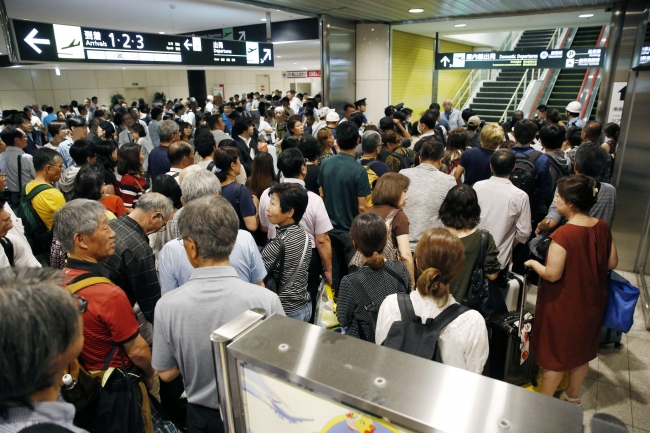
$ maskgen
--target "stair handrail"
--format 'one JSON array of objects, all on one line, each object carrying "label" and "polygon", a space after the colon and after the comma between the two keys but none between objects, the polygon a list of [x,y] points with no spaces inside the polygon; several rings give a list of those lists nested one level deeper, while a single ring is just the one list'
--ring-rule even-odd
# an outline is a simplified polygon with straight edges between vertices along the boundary
[{"label": "stair handrail", "polygon": [[[582,104],[582,111],[580,114],[580,118],[584,121],[589,120],[595,101],[595,95],[599,90],[601,79],[600,68],[596,68],[593,74],[590,78],[590,88],[584,95],[583,92],[585,89],[585,81],[593,68],[588,68],[585,74],[585,80],[583,80],[583,85],[578,95],[578,99]],[[597,47],[600,48],[604,48],[607,46],[609,33],[609,26],[603,26],[599,35]]]},{"label": "stair handrail", "polygon": [[[532,107],[530,112],[527,118],[532,118],[538,105],[542,104],[546,104],[559,75],[561,68],[556,69],[546,69],[545,76],[543,85],[541,86],[539,94],[535,103]],[[564,49],[570,47],[577,32],[578,28],[568,28],[564,31],[562,36],[557,40],[562,41],[553,48],[555,49]]]},{"label": "stair handrail", "polygon": [[[453,107],[457,107],[461,110],[466,109],[471,98],[477,90],[481,82],[485,80],[494,80],[498,75],[501,70],[487,70],[489,72],[484,72],[486,70],[476,69],[471,71],[458,90],[455,95],[451,98]],[[521,37],[524,31],[510,31],[504,40],[497,49],[497,51],[511,51]]]},{"label": "stair handrail", "polygon": [[507,117],[508,111],[511,105],[517,107],[518,103],[517,101],[518,97],[519,89],[523,86],[522,98],[525,94],[526,90],[529,83],[527,78],[529,70],[531,71],[531,78],[530,82],[532,82],[533,75],[534,73],[534,69],[530,69],[526,69],[519,82],[517,87],[514,91],[513,94],[500,119],[499,122],[500,123],[504,122]]}]

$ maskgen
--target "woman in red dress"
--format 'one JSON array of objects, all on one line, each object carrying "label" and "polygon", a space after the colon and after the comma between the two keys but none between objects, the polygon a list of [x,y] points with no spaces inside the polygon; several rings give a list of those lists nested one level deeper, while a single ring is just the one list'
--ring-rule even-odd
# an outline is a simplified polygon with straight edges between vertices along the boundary
[{"label": "woman in red dress", "polygon": [[558,181],[555,202],[559,213],[568,219],[568,223],[556,230],[552,235],[545,266],[533,260],[526,261],[525,265],[534,269],[541,277],[537,301],[534,329],[531,341],[531,349],[536,354],[538,363],[543,370],[542,392],[547,395],[553,395],[562,378],[564,370],[570,372],[569,386],[560,398],[579,405],[579,389],[588,371],[590,361],[597,356],[608,293],[608,270],[614,269],[618,262],[617,251],[607,222],[589,216],[590,209],[596,203],[597,191],[593,178],[582,175],[572,175]]}]

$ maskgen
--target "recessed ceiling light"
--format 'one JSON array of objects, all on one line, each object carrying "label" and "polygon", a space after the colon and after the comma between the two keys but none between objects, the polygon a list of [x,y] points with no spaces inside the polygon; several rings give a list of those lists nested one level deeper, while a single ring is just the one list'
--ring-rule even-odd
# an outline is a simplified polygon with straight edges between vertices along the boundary
[{"label": "recessed ceiling light", "polygon": [[159,34],[165,34],[165,32],[159,32]]},{"label": "recessed ceiling light", "polygon": [[456,24],[455,27],[466,27],[466,24]]},{"label": "recessed ceiling light", "polygon": [[281,58],[282,57],[278,55],[277,58]]},{"label": "recessed ceiling light", "polygon": [[266,18],[262,18],[261,21],[266,21]]},{"label": "recessed ceiling light", "polygon": [[57,76],[60,76],[61,72],[60,74],[60,70],[59,67],[55,67],[55,72]]},{"label": "recessed ceiling light", "polygon": [[592,17],[595,15],[593,14],[583,14],[578,16],[581,18],[587,18]]},{"label": "recessed ceiling light", "polygon": [[296,64],[298,63],[294,63],[294,65]]},{"label": "recessed ceiling light", "polygon": [[413,8],[408,10],[410,11],[408,12],[413,13],[420,13],[424,12],[424,9],[418,8]]}]

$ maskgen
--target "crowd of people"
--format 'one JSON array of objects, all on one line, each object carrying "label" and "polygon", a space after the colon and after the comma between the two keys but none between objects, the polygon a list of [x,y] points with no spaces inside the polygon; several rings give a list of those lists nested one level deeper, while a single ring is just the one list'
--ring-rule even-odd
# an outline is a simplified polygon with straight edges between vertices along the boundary
[{"label": "crowd of people", "polygon": [[[611,231],[617,191],[610,183],[619,125],[579,120],[575,101],[567,106],[565,126],[556,111],[540,105],[533,120],[516,111],[506,124],[484,123],[471,109],[460,111],[448,99],[418,114],[400,104],[388,106],[377,125],[365,118],[366,99],[346,104],[339,111],[322,106],[321,96],[290,92],[265,95],[256,92],[230,98],[185,99],[102,106],[95,97],[54,108],[33,106],[3,112],[0,161],[0,323],[3,333],[0,363],[0,431],[12,433],[34,424],[51,423],[67,431],[158,431],[223,432],[208,335],[251,307],[320,326],[316,313],[323,281],[331,286],[342,333],[381,345],[391,338],[391,328],[402,319],[399,294],[405,294],[423,324],[469,298],[475,270],[480,267],[488,281],[493,314],[508,313],[502,294],[512,269],[540,276],[532,348],[543,374],[542,392],[553,396],[565,370],[571,375],[562,399],[579,405],[578,391],[598,347],[607,295],[607,275],[618,263]],[[489,357],[489,319],[477,310],[463,310],[441,331],[438,340],[442,363],[484,375]],[[100,407],[67,404],[59,397],[73,395],[76,382],[64,381],[63,373],[76,362],[81,376],[101,381]],[[135,402],[122,411],[122,399],[136,395]]]}]

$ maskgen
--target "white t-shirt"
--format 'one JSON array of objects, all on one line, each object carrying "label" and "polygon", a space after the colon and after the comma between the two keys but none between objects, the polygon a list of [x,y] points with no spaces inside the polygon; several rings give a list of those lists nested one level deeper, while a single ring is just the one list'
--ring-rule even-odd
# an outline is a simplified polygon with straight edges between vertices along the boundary
[{"label": "white t-shirt", "polygon": [[[478,311],[471,310],[462,314],[443,329],[438,338],[438,344],[444,364],[449,365],[479,374],[481,375],[489,353],[488,342],[488,335],[485,320]],[[402,320],[398,304],[397,293],[387,296],[381,306],[378,317],[375,336],[376,344],[381,345],[386,338],[393,322]],[[415,314],[421,317],[423,324],[429,318],[435,318],[446,308],[457,301],[450,295],[447,304],[442,308],[438,307],[436,300],[429,298],[423,298],[417,290],[410,292],[410,296]]]}]

